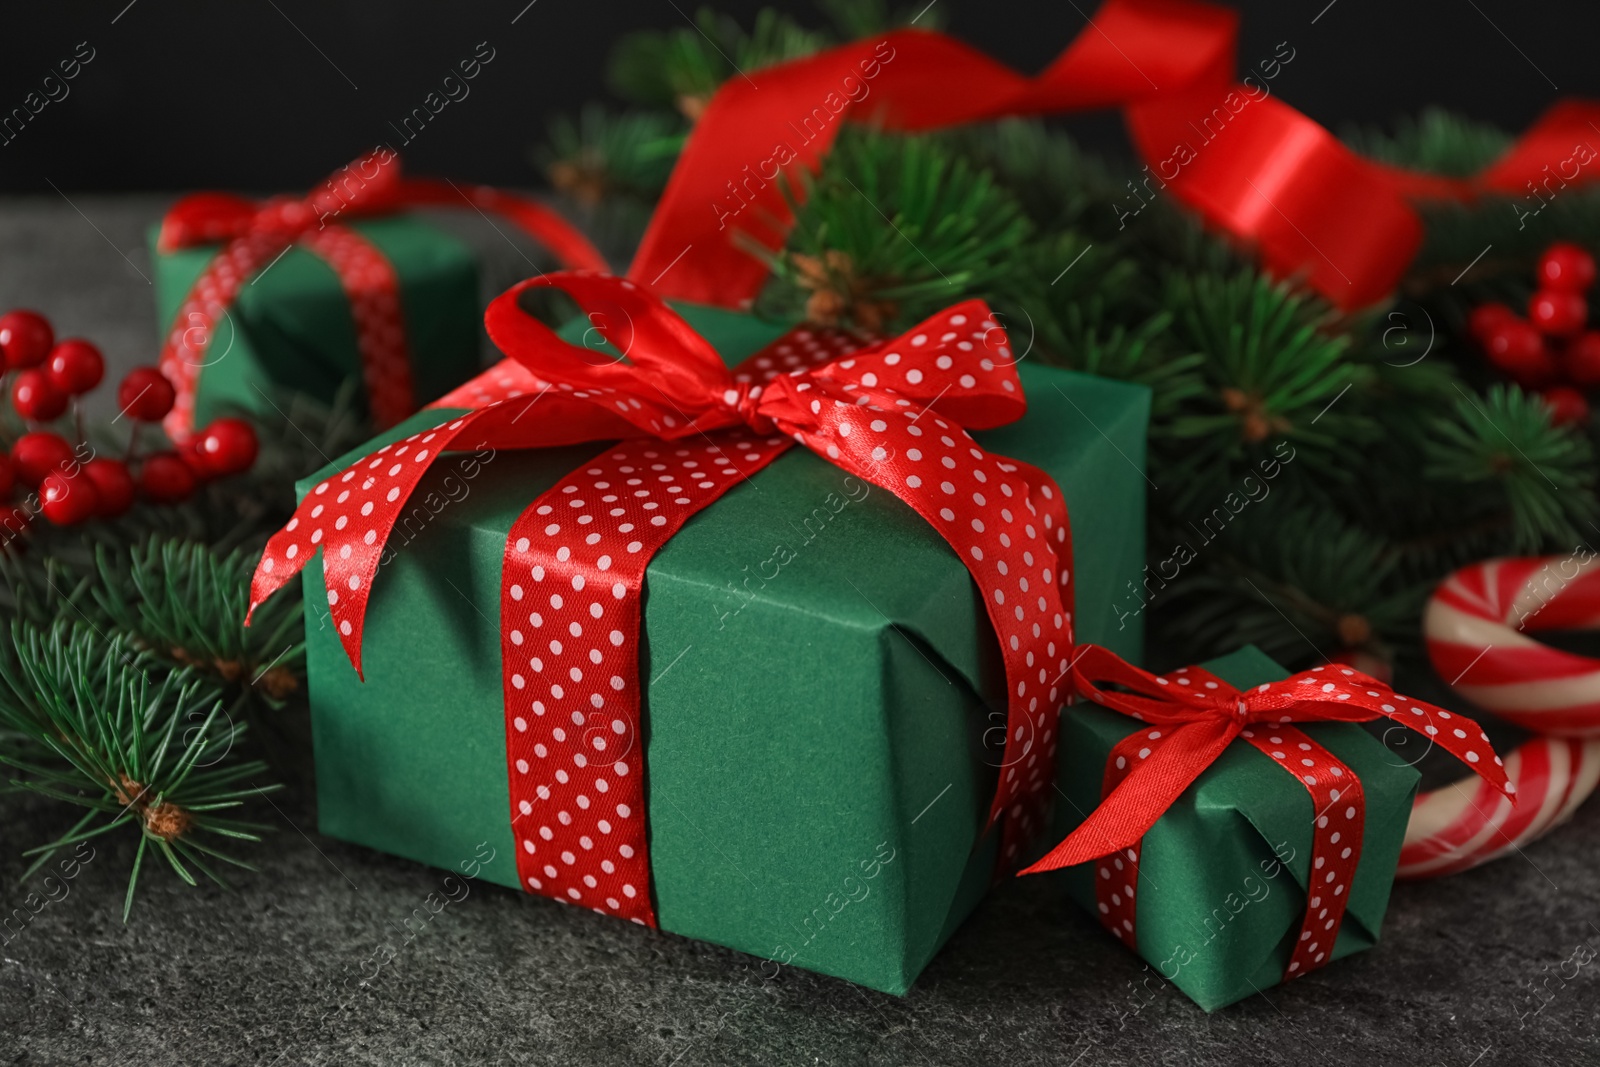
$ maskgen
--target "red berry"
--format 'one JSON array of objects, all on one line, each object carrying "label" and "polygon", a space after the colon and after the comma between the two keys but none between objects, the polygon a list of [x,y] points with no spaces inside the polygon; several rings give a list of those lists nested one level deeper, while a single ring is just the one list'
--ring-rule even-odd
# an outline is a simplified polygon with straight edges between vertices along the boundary
[{"label": "red berry", "polygon": [[104,374],[104,359],[99,349],[88,341],[74,338],[62,341],[52,349],[47,362],[47,369],[51,381],[61,392],[75,396],[88,392],[100,383]]},{"label": "red berry", "polygon": [[173,406],[175,395],[172,385],[156,367],[143,366],[135,368],[124,377],[118,387],[118,404],[121,411],[133,419],[143,422],[155,422],[164,418]]},{"label": "red berry", "polygon": [[41,422],[51,421],[61,416],[67,408],[68,396],[53,385],[47,372],[35,367],[19,372],[13,386],[12,399],[14,408],[25,419]]},{"label": "red berry", "polygon": [[76,525],[92,517],[100,507],[94,483],[82,474],[69,476],[65,471],[54,471],[47,475],[39,487],[42,514],[53,523],[60,526]]},{"label": "red berry", "polygon": [[1568,242],[1556,242],[1549,246],[1538,261],[1536,276],[1541,288],[1581,293],[1587,291],[1594,282],[1596,275],[1596,262],[1592,255],[1578,245]]},{"label": "red berry", "polygon": [[180,502],[190,496],[196,489],[198,482],[192,470],[176,452],[167,451],[153,454],[144,461],[138,476],[139,489],[149,499],[157,503],[168,504]]},{"label": "red berry", "polygon": [[83,475],[93,484],[98,501],[98,515],[103,518],[114,518],[124,513],[132,506],[136,493],[136,486],[132,476],[123,462],[114,459],[96,458],[84,466]]},{"label": "red berry", "polygon": [[46,360],[54,341],[53,330],[48,320],[35,311],[15,310],[0,316],[0,348],[4,354],[6,366],[11,369],[37,366]]},{"label": "red berry", "polygon": [[1531,387],[1541,385],[1555,376],[1556,366],[1545,346],[1545,340],[1538,330],[1524,320],[1513,318],[1496,325],[1484,342],[1485,350],[1491,362],[1521,384]]},{"label": "red berry", "polygon": [[75,453],[71,444],[57,434],[48,432],[30,432],[20,437],[11,447],[10,458],[16,478],[30,488],[38,488],[46,475],[75,461]]},{"label": "red berry", "polygon": [[224,416],[211,422],[197,438],[197,450],[206,466],[207,472],[213,476],[233,475],[248,470],[255,460],[259,449],[257,437],[251,425],[242,419]]},{"label": "red berry", "polygon": [[1590,413],[1588,404],[1582,394],[1568,386],[1554,386],[1541,392],[1541,396],[1550,410],[1552,424],[1557,426],[1570,425],[1581,425],[1587,421]]},{"label": "red berry", "polygon": [[1545,334],[1561,337],[1572,336],[1583,329],[1587,321],[1587,302],[1580,293],[1556,289],[1543,289],[1533,294],[1528,304],[1528,316],[1533,325]]},{"label": "red berry", "polygon": [[1517,317],[1510,307],[1502,303],[1495,302],[1481,305],[1472,309],[1468,317],[1468,331],[1482,345],[1486,346],[1493,330],[1502,323],[1515,320]]},{"label": "red berry", "polygon": [[213,475],[208,463],[207,459],[201,450],[201,441],[197,438],[192,438],[183,444],[176,447],[175,453],[191,471],[197,483],[203,483],[210,480]]},{"label": "red berry", "polygon": [[1587,388],[1600,386],[1600,331],[1586,331],[1571,341],[1562,357],[1562,367],[1573,384]]}]

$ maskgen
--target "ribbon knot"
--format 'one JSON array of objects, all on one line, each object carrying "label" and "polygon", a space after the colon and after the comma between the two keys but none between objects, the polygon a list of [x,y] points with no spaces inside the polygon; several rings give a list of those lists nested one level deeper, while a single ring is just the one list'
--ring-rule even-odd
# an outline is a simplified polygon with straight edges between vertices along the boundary
[{"label": "ribbon knot", "polygon": [[761,385],[750,382],[737,382],[725,391],[723,397],[724,403],[739,421],[756,433],[769,433],[772,429],[772,422],[761,411],[760,400],[765,388]]},{"label": "ribbon knot", "polygon": [[[914,422],[927,409],[965,429],[985,429],[1015,421],[1026,410],[1006,336],[982,301],[967,301],[929,319],[894,339],[871,341],[847,333],[802,327],[752,362],[758,365],[729,371],[713,347],[668,306],[633,282],[594,271],[572,271],[525,280],[493,301],[485,314],[486,329],[498,347],[531,374],[531,384],[598,405],[617,425],[616,438],[644,433],[670,441],[742,426],[762,435],[776,430],[832,457],[869,439],[862,431],[887,420],[851,411],[873,407]],[[532,289],[560,288],[578,303],[592,327],[617,354],[597,361],[594,348],[569,343],[523,309],[519,300]],[[890,450],[881,443],[866,453],[880,463]]]}]

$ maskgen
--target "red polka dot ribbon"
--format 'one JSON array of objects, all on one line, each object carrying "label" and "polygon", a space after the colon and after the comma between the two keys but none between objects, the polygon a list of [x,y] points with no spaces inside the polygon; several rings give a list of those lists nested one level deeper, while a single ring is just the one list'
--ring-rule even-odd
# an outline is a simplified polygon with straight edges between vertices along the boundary
[{"label": "red polka dot ribbon", "polygon": [[[485,323],[494,342],[512,358],[441,401],[474,409],[383,448],[312,489],[287,526],[269,541],[253,580],[252,604],[265,600],[321,549],[331,617],[358,672],[365,605],[387,535],[425,471],[445,449],[549,447],[582,442],[616,442],[531,502],[507,535],[502,574],[501,626],[510,810],[522,880],[530,891],[653,925],[641,759],[641,599],[648,560],[688,519],[797,443],[849,473],[888,490],[919,513],[956,552],[980,589],[1005,665],[1008,711],[1003,770],[987,823],[1001,822],[1002,864],[1011,866],[1042,821],[1072,646],[1070,542],[1064,498],[1049,476],[1025,464],[985,452],[967,433],[1014,422],[1026,408],[1005,334],[981,301],[962,302],[890,341],[800,327],[729,372],[710,344],[656,298],[632,282],[592,272],[570,272],[524,281],[490,304]],[[553,287],[572,296],[623,359],[566,343],[517,305],[524,292]]]},{"label": "red polka dot ribbon", "polygon": [[351,304],[360,361],[374,419],[382,426],[392,425],[416,411],[398,279],[391,264],[377,248],[337,220],[391,213],[409,207],[463,205],[504,215],[545,246],[567,267],[604,268],[604,260],[581,233],[544,205],[490,188],[400,177],[398,156],[383,148],[338,171],[305,199],[279,197],[260,204],[222,193],[198,193],[181,199],[165,216],[158,244],[161,251],[219,242],[224,244],[189,289],[164,344],[158,363],[176,390],[175,403],[164,424],[174,441],[185,441],[193,429],[195,395],[214,335],[242,288],[297,242],[324,259],[336,274]]},{"label": "red polka dot ribbon", "polygon": [[1358,722],[1387,717],[1422,734],[1464,762],[1491,786],[1509,797],[1516,792],[1482,730],[1472,721],[1426,703],[1407,699],[1368,675],[1338,665],[1319,667],[1242,692],[1198,666],[1157,677],[1132,666],[1103,648],[1087,645],[1079,648],[1073,670],[1075,689],[1083,696],[1144,724],[1112,747],[1102,783],[1102,802],[1077,829],[1025,874],[1097,860],[1097,906],[1103,923],[1127,944],[1137,947],[1136,898],[1143,835],[1235,738],[1242,738],[1296,777],[1311,795],[1315,819],[1306,913],[1284,977],[1296,977],[1325,964],[1337,936],[1360,855],[1366,814],[1360,780],[1339,759],[1290,723],[1316,721]]}]

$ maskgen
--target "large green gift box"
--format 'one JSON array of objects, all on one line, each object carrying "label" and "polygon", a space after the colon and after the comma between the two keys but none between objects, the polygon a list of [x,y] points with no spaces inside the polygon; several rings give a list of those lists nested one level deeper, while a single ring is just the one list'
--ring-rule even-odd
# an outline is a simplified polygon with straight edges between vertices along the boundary
[{"label": "large green gift box", "polygon": [[[301,393],[329,403],[347,381],[362,379],[351,303],[332,267],[302,246],[294,245],[242,287],[206,351],[196,390],[195,426],[231,408],[269,414],[280,393]],[[404,214],[344,222],[386,257],[397,275],[416,406],[428,403],[475,374],[480,365],[481,309],[478,268],[470,248],[415,216]],[[158,317],[163,337],[188,325],[176,321],[187,294],[221,246],[204,245],[163,252],[157,247],[158,229],[151,230],[150,239]]]},{"label": "large green gift box", "polygon": [[[997,780],[1006,704],[999,649],[973,581],[954,553],[906,504],[802,449],[793,449],[690,520],[647,566],[643,625],[644,743],[652,887],[661,928],[896,993],[904,992],[993,881],[997,843],[981,833]],[[592,446],[446,456],[417,488],[371,591],[363,647],[365,683],[357,678],[328,619],[321,568],[304,570],[320,828],[326,834],[448,869],[492,849],[481,877],[512,887],[518,883],[509,813],[500,634],[501,569],[506,533],[522,508],[603,448]],[[1137,617],[1118,619],[1113,604],[1143,566],[1147,392],[1143,388],[1026,363],[1019,368],[1029,407],[1022,422],[975,436],[986,449],[1033,463],[1058,480],[1070,510],[1075,556],[1078,636],[1137,657],[1142,639]],[[677,308],[731,365],[777,338],[786,326],[708,307]],[[427,411],[300,484],[301,493],[378,446],[449,416]]]},{"label": "large green gift box", "polygon": [[[1236,739],[1144,836],[1139,852],[1136,934],[1139,952],[1155,970],[1209,1012],[1281,982],[1306,911],[1316,814],[1310,794],[1298,780],[1253,746]],[[1378,941],[1419,774],[1358,724],[1301,722],[1296,726],[1343,761],[1359,779],[1367,802],[1360,859],[1330,960],[1370,948]],[[1071,708],[1062,716],[1058,787],[1055,841],[1065,837],[1098,805],[1108,755],[1118,740],[1146,727],[1124,715],[1086,703]],[[1288,672],[1252,646],[1202,665],[1224,681],[1241,690],[1285,677]],[[1061,871],[1070,895],[1091,914],[1097,914],[1094,863]]]}]

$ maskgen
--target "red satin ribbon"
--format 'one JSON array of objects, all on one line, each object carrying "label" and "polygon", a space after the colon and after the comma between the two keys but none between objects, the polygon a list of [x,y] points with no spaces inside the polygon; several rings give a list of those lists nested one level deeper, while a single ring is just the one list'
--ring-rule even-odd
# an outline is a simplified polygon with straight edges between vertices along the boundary
[{"label": "red satin ribbon", "polygon": [[1136,897],[1143,836],[1234,739],[1241,737],[1301,782],[1311,796],[1315,816],[1307,908],[1284,978],[1297,977],[1326,963],[1341,925],[1360,855],[1366,807],[1360,781],[1347,765],[1290,723],[1314,721],[1359,722],[1386,717],[1422,734],[1464,762],[1490,785],[1512,797],[1516,789],[1477,723],[1426,703],[1405,698],[1371,677],[1341,665],[1319,667],[1242,692],[1200,667],[1188,667],[1159,677],[1134,667],[1102,647],[1085,645],[1075,652],[1074,687],[1080,695],[1143,723],[1114,747],[1107,758],[1100,805],[1048,855],[1021,873],[1030,875],[1096,859],[1097,905],[1103,924],[1130,946],[1137,948]]},{"label": "red satin ribbon", "polygon": [[[640,610],[646,565],[681,524],[796,443],[906,502],[952,546],[980,589],[1006,665],[1008,714],[1003,773],[989,812],[990,826],[1003,815],[1001,862],[1011,864],[1042,819],[1072,638],[1070,544],[1065,503],[1055,482],[1034,467],[985,452],[967,433],[1020,419],[1026,406],[1004,333],[980,301],[964,301],[892,340],[869,341],[838,332],[799,327],[730,372],[707,342],[657,298],[629,281],[585,271],[528,279],[495,300],[485,317],[490,336],[511,359],[440,402],[476,409],[383,448],[315,487],[286,527],[269,541],[252,583],[252,606],[270,596],[321,549],[331,617],[358,672],[364,613],[386,538],[423,474],[446,448],[529,448],[618,440],[530,504],[508,533],[502,575],[501,625],[509,791],[521,880],[532,891],[653,925],[640,755]],[[626,362],[569,344],[519,308],[517,298],[533,288],[558,288],[573,297]]]},{"label": "red satin ribbon", "polygon": [[869,119],[893,130],[920,131],[1002,116],[1119,106],[1150,175],[1136,178],[1143,197],[1164,187],[1213,226],[1257,250],[1268,270],[1298,278],[1342,309],[1366,306],[1391,292],[1417,251],[1423,233],[1412,199],[1465,199],[1484,193],[1517,193],[1530,183],[1588,181],[1593,175],[1570,166],[1576,145],[1600,144],[1600,106],[1573,101],[1557,104],[1498,162],[1473,180],[1446,179],[1374,163],[1353,153],[1317,123],[1268,94],[1264,85],[1235,82],[1236,13],[1187,0],[1107,0],[1077,39],[1037,78],[1024,77],[949,37],[904,29],[731,79],[715,94],[686,145],[629,273],[669,297],[735,307],[754,299],[768,273],[766,264],[740,247],[739,230],[769,250],[779,248],[793,219],[774,173],[818,169],[845,117]]},{"label": "red satin ribbon", "polygon": [[393,425],[415,410],[398,278],[386,256],[340,220],[382,215],[417,206],[468,206],[505,216],[546,247],[565,266],[604,270],[606,263],[581,232],[538,202],[488,187],[454,185],[445,181],[401,178],[399,158],[386,150],[357,159],[304,198],[279,197],[260,203],[228,194],[205,191],[182,198],[164,218],[157,246],[163,252],[204,244],[224,244],[188,292],[160,354],[160,366],[175,388],[177,397],[165,423],[169,436],[181,443],[192,431],[196,389],[217,324],[243,287],[297,242],[323,258],[335,272],[351,304],[362,371],[375,421],[381,426]]}]

